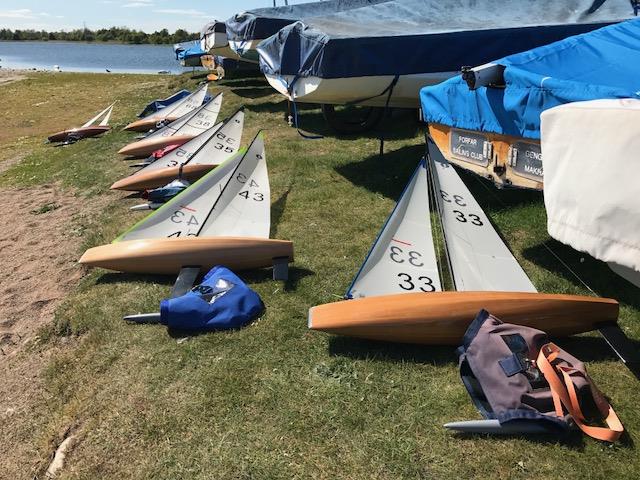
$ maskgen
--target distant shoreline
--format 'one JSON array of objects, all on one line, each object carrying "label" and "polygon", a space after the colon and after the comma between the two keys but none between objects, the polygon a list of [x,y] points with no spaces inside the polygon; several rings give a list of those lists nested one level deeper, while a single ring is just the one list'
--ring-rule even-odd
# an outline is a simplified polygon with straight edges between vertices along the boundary
[{"label": "distant shoreline", "polygon": [[101,41],[97,40],[93,41],[71,40],[35,40],[26,39],[22,40],[0,40],[0,44],[5,43],[42,43],[55,44],[59,43],[64,44],[88,44],[111,45],[122,45],[151,46],[151,47],[158,46],[171,46],[175,44],[171,43],[138,43],[115,41]]}]

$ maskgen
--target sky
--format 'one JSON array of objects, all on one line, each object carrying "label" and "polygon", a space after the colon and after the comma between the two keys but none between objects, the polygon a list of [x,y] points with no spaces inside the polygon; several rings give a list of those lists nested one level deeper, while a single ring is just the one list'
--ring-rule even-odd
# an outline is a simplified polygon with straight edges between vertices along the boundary
[{"label": "sky", "polygon": [[[249,9],[273,6],[273,0],[0,0],[0,28],[19,29],[31,29],[53,31],[80,28],[86,23],[87,28],[92,29],[115,26],[124,26],[134,29],[150,32],[166,28],[171,32],[179,28],[192,32],[199,31],[204,24],[212,20],[225,20],[235,13]],[[302,3],[309,0],[289,0],[289,4]],[[278,0],[276,5],[284,5],[284,0]]]}]

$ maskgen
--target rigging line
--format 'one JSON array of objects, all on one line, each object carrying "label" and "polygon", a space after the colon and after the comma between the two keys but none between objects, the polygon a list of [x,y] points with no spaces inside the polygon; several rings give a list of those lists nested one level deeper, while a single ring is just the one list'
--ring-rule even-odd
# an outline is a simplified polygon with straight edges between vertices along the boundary
[{"label": "rigging line", "polygon": [[[590,293],[597,297],[599,296],[572,268],[557,254],[547,245],[547,242],[543,242],[543,247],[556,258],[560,264],[574,276]],[[497,200],[499,204],[503,207],[508,207],[494,192],[492,192],[489,188],[477,175],[472,175],[475,179],[493,198]]]},{"label": "rigging line", "polygon": [[[433,159],[432,161],[429,148],[430,141],[427,129],[425,132],[425,157],[428,163],[428,169],[431,188],[431,195],[433,199],[433,206],[439,228],[436,228],[436,248],[440,250],[440,237],[442,240],[442,248],[444,255],[444,259],[447,263],[448,277],[454,290],[456,283],[446,241],[442,216],[442,212],[438,197],[439,186],[437,182]],[[444,284],[445,280],[444,271],[445,267],[442,264],[442,258],[438,252],[437,264],[441,278],[441,282],[444,292]],[[432,227],[432,235],[434,233]]]}]

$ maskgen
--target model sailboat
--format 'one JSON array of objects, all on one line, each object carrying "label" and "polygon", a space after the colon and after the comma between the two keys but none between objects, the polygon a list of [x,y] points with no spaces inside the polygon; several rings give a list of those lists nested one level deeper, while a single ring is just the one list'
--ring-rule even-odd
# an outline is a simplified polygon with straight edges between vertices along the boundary
[{"label": "model sailboat", "polygon": [[218,93],[212,100],[180,118],[158,130],[141,140],[129,144],[120,149],[118,153],[123,155],[143,157],[149,155],[156,150],[161,149],[170,145],[181,145],[197,136],[215,125],[222,103],[222,93]]},{"label": "model sailboat", "polygon": [[293,244],[289,241],[270,239],[270,191],[265,154],[263,135],[259,133],[248,149],[241,151],[133,227],[110,244],[88,249],[82,257],[80,263],[124,272],[162,274],[174,274],[186,267],[210,268],[215,265],[222,264],[230,268],[239,270],[274,266],[274,276],[281,278],[286,277],[286,265],[293,260]]},{"label": "model sailboat", "polygon": [[493,227],[454,169],[446,161],[434,145],[429,145],[431,170],[437,210],[440,215],[453,282],[457,291],[444,292],[432,240],[427,189],[427,162],[423,160],[411,180],[347,293],[350,300],[312,307],[308,318],[309,328],[344,335],[380,340],[424,344],[459,345],[465,331],[479,310],[486,309],[505,321],[532,326],[554,335],[568,335],[594,330],[606,323],[615,326],[619,308],[616,300],[581,296],[537,293],[535,288]]},{"label": "model sailboat", "polygon": [[205,99],[207,92],[208,85],[206,84],[191,94],[176,102],[150,115],[127,125],[124,130],[138,131],[143,132],[159,127],[158,125],[172,122],[201,106]]},{"label": "model sailboat", "polygon": [[240,109],[224,122],[209,129],[161,158],[139,170],[133,174],[114,183],[110,189],[119,190],[138,191],[161,187],[179,177],[191,182],[199,178],[237,153],[241,141],[244,122],[244,110]]},{"label": "model sailboat", "polygon": [[[80,127],[64,130],[53,134],[48,137],[48,142],[61,142],[72,143],[81,139],[86,138],[93,137],[109,131],[111,127],[108,125],[115,101],[114,102]],[[95,125],[93,124],[102,118],[99,124]]]}]

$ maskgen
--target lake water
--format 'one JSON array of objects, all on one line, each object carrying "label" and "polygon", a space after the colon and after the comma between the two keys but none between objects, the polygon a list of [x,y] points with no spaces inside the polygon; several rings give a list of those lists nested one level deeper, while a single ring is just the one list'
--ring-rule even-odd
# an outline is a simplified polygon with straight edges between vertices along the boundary
[{"label": "lake water", "polygon": [[62,71],[95,72],[104,72],[108,69],[113,72],[122,73],[157,73],[164,70],[179,74],[183,69],[175,58],[172,45],[131,45],[73,42],[40,42],[32,41],[10,42],[1,41],[0,46],[0,64],[1,68],[29,69],[33,68],[51,70],[57,64]]}]

